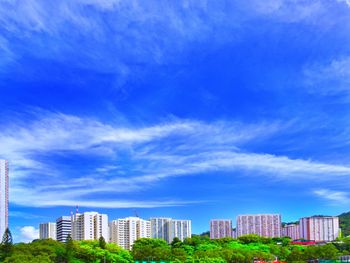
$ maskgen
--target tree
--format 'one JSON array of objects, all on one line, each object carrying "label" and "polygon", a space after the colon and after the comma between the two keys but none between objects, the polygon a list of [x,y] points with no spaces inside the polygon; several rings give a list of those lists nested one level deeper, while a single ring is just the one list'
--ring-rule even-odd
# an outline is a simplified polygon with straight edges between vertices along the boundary
[{"label": "tree", "polygon": [[3,236],[2,241],[0,247],[0,258],[2,262],[3,260],[11,255],[13,246],[12,235],[9,229],[7,228],[4,233]]},{"label": "tree", "polygon": [[102,235],[99,239],[99,244],[100,248],[105,249],[106,247],[106,242],[103,236]]},{"label": "tree", "polygon": [[67,236],[66,243],[66,262],[69,263],[73,262],[74,258],[74,254],[75,248],[74,242],[70,234]]},{"label": "tree", "polygon": [[173,241],[171,243],[171,247],[174,248],[178,248],[182,246],[182,242],[178,237],[174,237]]},{"label": "tree", "polygon": [[247,234],[249,235],[244,235],[239,237],[238,239],[241,243],[245,244],[254,243],[258,243],[262,241],[261,237],[255,234]]},{"label": "tree", "polygon": [[303,250],[297,247],[293,247],[291,252],[287,257],[287,262],[305,262],[306,258],[303,252]]},{"label": "tree", "polygon": [[171,251],[170,247],[164,240],[160,239],[141,238],[141,239],[136,240],[132,248],[132,254],[135,260],[157,260],[155,261],[164,260],[169,260],[171,256]]}]

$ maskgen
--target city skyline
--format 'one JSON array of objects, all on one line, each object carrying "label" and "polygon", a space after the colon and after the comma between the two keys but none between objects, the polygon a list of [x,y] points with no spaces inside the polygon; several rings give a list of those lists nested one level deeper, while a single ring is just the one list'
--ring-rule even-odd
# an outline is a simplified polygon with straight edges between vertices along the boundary
[{"label": "city skyline", "polygon": [[[137,216],[108,220],[108,215],[100,214],[97,212],[87,212],[71,214],[69,222],[69,229],[66,233],[66,239],[62,239],[62,223],[58,223],[65,217],[61,217],[56,220],[57,224],[49,222],[40,224],[40,239],[46,239],[51,238],[65,243],[69,235],[74,240],[99,240],[102,236],[108,243],[114,243],[127,250],[131,250],[134,242],[141,238],[145,238],[162,239],[170,245],[175,238],[183,242],[188,238],[192,237],[192,224],[191,220],[183,220],[162,217],[156,218],[144,219]],[[203,233],[211,239],[240,238],[244,236],[253,234],[261,237],[272,238],[278,238],[289,237],[294,242],[302,242],[301,240],[318,243],[331,242],[342,236],[342,231],[340,227],[338,216],[324,216],[318,215],[300,218],[299,222],[287,223],[282,223],[280,214],[250,214],[248,215],[239,215],[236,219],[236,226],[234,229],[231,219],[212,219],[209,223],[209,234]]]},{"label": "city skyline", "polygon": [[283,221],[292,222],[310,215],[337,215],[350,210],[349,88],[350,78],[350,3],[345,0],[277,0],[207,1],[183,0],[179,1],[63,0],[58,3],[42,0],[21,2],[15,1],[0,1],[0,159],[8,160],[9,176],[9,226],[15,242],[28,241],[39,235],[39,222],[49,222],[64,215],[68,216],[78,206],[83,211],[97,211],[112,218],[124,218],[135,215],[145,218],[156,217],[191,219],[193,234],[208,231],[208,222],[214,218],[235,218],[241,214],[281,214]]}]

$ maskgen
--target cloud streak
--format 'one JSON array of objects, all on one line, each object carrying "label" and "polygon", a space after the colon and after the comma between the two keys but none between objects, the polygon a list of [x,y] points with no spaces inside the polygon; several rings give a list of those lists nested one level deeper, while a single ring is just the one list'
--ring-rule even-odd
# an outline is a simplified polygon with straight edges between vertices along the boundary
[{"label": "cloud streak", "polygon": [[319,94],[324,95],[332,95],[343,94],[347,96],[347,100],[349,98],[350,88],[350,57],[343,57],[331,61],[327,63],[317,63],[313,65],[310,65],[304,69],[305,81],[308,87],[310,92]]},{"label": "cloud streak", "polygon": [[330,190],[328,189],[317,189],[319,190],[314,190],[314,194],[319,197],[329,201],[333,204],[338,205],[350,204],[350,198],[348,192]]},{"label": "cloud streak", "polygon": [[[3,126],[0,133],[0,156],[11,161],[11,202],[24,206],[70,206],[77,205],[91,207],[119,208],[130,207],[159,207],[191,204],[197,200],[175,200],[171,198],[164,200],[150,200],[144,201],[121,198],[120,195],[136,192],[147,191],[168,178],[183,176],[199,176],[208,172],[223,171],[230,172],[239,170],[254,171],[252,174],[278,180],[311,180],[317,177],[321,182],[350,175],[350,166],[329,164],[308,160],[296,159],[264,153],[247,152],[243,150],[246,144],[264,140],[290,128],[290,124],[271,123],[250,124],[222,121],[207,123],[194,120],[172,120],[154,125],[141,127],[131,127],[103,123],[97,120],[58,113],[46,112],[36,112],[37,116],[30,122],[15,121],[10,125]],[[77,156],[86,156],[90,158],[102,158],[103,167],[99,163],[82,172],[73,175],[75,164],[70,164]],[[56,166],[54,162],[49,163],[45,161],[50,155],[68,159],[67,168]],[[99,196],[109,193],[115,196],[108,199],[99,200]],[[126,162],[128,166],[122,164]]]},{"label": "cloud streak", "polygon": [[[243,28],[250,20],[259,17],[274,19],[280,22],[289,23],[312,21],[319,17],[327,15],[327,10],[322,1],[288,1],[276,0],[260,1],[252,0],[239,3],[234,3],[230,1],[187,1],[158,3],[158,1],[132,1],[114,0],[110,1],[98,0],[61,1],[54,4],[49,1],[37,0],[23,1],[0,1],[0,23],[8,36],[5,41],[19,44],[7,49],[6,55],[17,54],[5,63],[2,70],[9,70],[6,65],[29,54],[39,59],[49,59],[59,63],[63,61],[77,67],[93,69],[98,72],[118,74],[118,77],[128,79],[131,72],[142,71],[137,65],[161,65],[175,62],[192,48],[192,43],[202,43],[209,41],[214,48],[216,44],[238,43],[244,34]],[[94,46],[84,44],[87,38],[94,42]],[[47,45],[54,41],[64,43],[60,45]],[[36,52],[41,49],[40,55]],[[126,81],[120,80],[121,84]]]}]

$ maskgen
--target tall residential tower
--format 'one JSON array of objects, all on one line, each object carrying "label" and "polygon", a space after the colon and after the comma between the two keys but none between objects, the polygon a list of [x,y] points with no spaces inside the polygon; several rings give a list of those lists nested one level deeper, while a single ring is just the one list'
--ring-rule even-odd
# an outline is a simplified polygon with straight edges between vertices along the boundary
[{"label": "tall residential tower", "polygon": [[8,172],[9,174],[8,161],[6,160],[0,160],[0,237],[1,239],[5,231],[8,227],[8,213],[9,187],[9,179]]},{"label": "tall residential tower", "polygon": [[96,212],[86,212],[82,213],[77,213],[72,216],[72,240],[98,240],[101,236],[107,241],[109,240],[108,217],[106,214],[100,214]]},{"label": "tall residential tower", "polygon": [[110,231],[110,242],[115,243],[125,249],[132,249],[132,246],[137,239],[142,238],[150,238],[151,236],[150,221],[144,220],[138,217],[128,217],[126,218],[114,220],[110,223],[109,227]]},{"label": "tall residential tower", "polygon": [[237,237],[244,235],[251,234],[256,234],[260,236],[267,237],[281,237],[281,216],[278,214],[256,214],[254,215],[239,215],[237,218]]},{"label": "tall residential tower", "polygon": [[332,216],[314,216],[310,217],[301,218],[299,223],[300,227],[300,234],[301,238],[318,242],[322,241],[326,241],[326,242],[335,240],[339,236],[340,232],[339,227],[339,218]]},{"label": "tall residential tower", "polygon": [[150,219],[151,223],[151,236],[152,238],[156,238],[163,239],[169,243],[171,243],[175,237],[179,238],[182,242],[185,238],[187,238],[191,237],[191,220],[179,220],[168,218],[152,218]]},{"label": "tall residential tower", "polygon": [[232,221],[227,219],[214,219],[210,221],[210,238],[213,239],[218,239],[228,237],[232,237]]}]

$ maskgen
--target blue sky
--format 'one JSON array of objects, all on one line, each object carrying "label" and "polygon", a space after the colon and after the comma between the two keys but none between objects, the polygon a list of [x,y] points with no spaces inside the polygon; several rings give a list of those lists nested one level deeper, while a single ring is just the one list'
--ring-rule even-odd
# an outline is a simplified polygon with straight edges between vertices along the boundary
[{"label": "blue sky", "polygon": [[350,138],[350,1],[322,0],[166,1],[81,0],[56,2],[41,0],[10,1],[1,0],[0,7],[0,157],[10,161],[10,226],[17,241],[28,241],[35,237],[39,222],[53,221],[61,215],[68,215],[78,205],[80,210],[108,213],[110,219],[134,215],[135,210],[141,217],[166,216],[193,220],[193,233],[207,231],[210,218],[234,218],[240,213],[281,213],[283,221],[293,221],[302,216],[317,214],[335,215],[349,210]]}]

